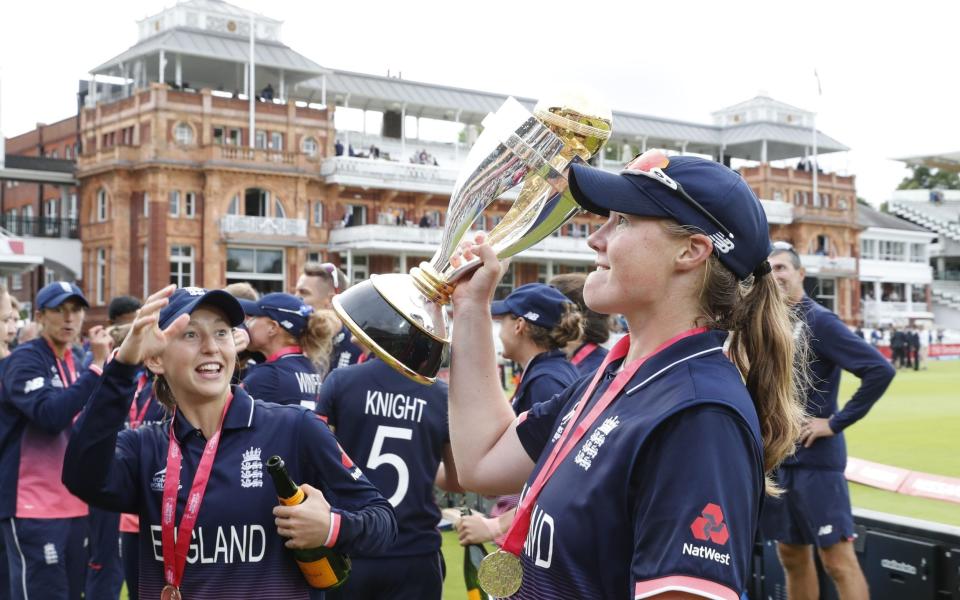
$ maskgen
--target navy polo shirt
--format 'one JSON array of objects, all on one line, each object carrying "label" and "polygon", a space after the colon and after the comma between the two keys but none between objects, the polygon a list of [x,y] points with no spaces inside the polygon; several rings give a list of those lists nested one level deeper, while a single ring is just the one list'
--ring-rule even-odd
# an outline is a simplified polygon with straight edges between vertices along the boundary
[{"label": "navy polo shirt", "polygon": [[264,362],[248,368],[241,385],[249,395],[257,399],[264,399],[280,404],[298,404],[315,411],[319,394],[322,378],[311,361],[301,352],[294,352],[275,357],[270,357]]},{"label": "navy polo shirt", "polygon": [[434,553],[440,549],[441,539],[437,526],[441,516],[434,498],[434,482],[445,446],[449,443],[448,422],[448,386],[440,380],[428,387],[410,380],[379,359],[371,359],[361,364],[338,369],[328,376],[321,390],[318,413],[326,418],[347,452],[364,468],[367,476],[395,508],[398,522],[398,535],[396,543],[383,556],[404,556]]},{"label": "navy polo shirt", "polygon": [[[524,570],[523,584],[515,599],[574,597],[592,599],[645,597],[676,588],[713,598],[736,600],[745,589],[750,573],[751,554],[764,487],[762,443],[758,419],[751,399],[735,366],[721,353],[726,333],[712,331],[683,338],[648,359],[562,462],[544,488],[533,510],[530,530],[521,557]],[[569,421],[590,382],[585,379],[565,392],[521,415],[517,433],[525,450],[537,464],[529,480],[533,481]],[[589,403],[594,404],[613,380],[619,361],[609,365]]]},{"label": "navy polo shirt", "polygon": [[584,356],[578,360],[581,351],[585,349],[587,344],[579,346],[572,356],[571,362],[577,369],[579,376],[592,375],[602,364],[608,353],[607,349],[597,344],[592,344],[593,348]]},{"label": "navy polo shirt", "polygon": [[[891,364],[872,346],[847,328],[836,314],[804,295],[799,305],[800,314],[808,328],[810,352],[809,374],[811,386],[806,395],[806,413],[814,417],[830,419],[830,427],[837,435],[817,439],[808,449],[799,444],[795,454],[784,461],[783,466],[805,467],[838,471],[845,471],[847,455],[843,430],[863,417],[883,394],[896,373]],[[861,385],[847,402],[842,410],[838,411],[838,396],[842,370],[849,371],[861,379]]]},{"label": "navy polo shirt", "polygon": [[68,518],[87,515],[87,506],[68,492],[60,482],[59,475],[72,421],[85,405],[100,377],[94,369],[80,369],[81,357],[74,356],[78,379],[66,387],[60,373],[67,372],[66,361],[59,361],[47,341],[41,337],[20,345],[3,361],[2,390],[0,394],[0,518]]},{"label": "navy polo shirt", "polygon": [[330,371],[357,363],[364,351],[358,346],[351,342],[351,331],[344,325],[340,332],[334,336],[330,364]]},{"label": "navy polo shirt", "polygon": [[519,414],[531,408],[537,403],[548,400],[564,390],[579,378],[578,370],[567,359],[565,354],[561,349],[540,353],[529,362],[514,393],[511,403],[515,413]]},{"label": "navy polo shirt", "polygon": [[[234,398],[225,419],[219,447],[193,534],[181,587],[185,598],[224,599],[246,597],[320,598],[320,592],[309,587],[276,530],[272,510],[277,504],[276,492],[264,465],[271,455],[282,456],[293,479],[319,488],[333,508],[332,538],[330,545],[345,553],[372,554],[391,544],[395,537],[396,523],[392,508],[341,450],[330,430],[313,412],[299,406],[281,405],[254,400],[240,388],[234,388]],[[158,598],[164,584],[160,516],[170,423],[120,431],[128,412],[136,367],[114,361],[105,369],[103,380],[91,397],[90,407],[76,423],[63,470],[63,482],[80,497],[105,510],[136,513],[140,516],[140,597]],[[177,514],[178,525],[206,440],[178,411],[172,425],[183,452]]]}]

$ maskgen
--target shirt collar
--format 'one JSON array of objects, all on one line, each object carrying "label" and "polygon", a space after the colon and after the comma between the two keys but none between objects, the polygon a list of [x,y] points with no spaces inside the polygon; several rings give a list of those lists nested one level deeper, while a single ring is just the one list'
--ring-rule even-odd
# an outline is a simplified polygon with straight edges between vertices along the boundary
[{"label": "shirt collar", "polygon": [[[223,430],[243,429],[252,426],[254,406],[253,400],[240,386],[233,386],[232,390],[234,397],[224,421]],[[177,411],[173,422],[175,438],[182,444],[192,435],[196,435],[199,429],[189,422],[180,411]]]},{"label": "shirt collar", "polygon": [[[713,329],[687,336],[675,341],[647,359],[636,372],[631,380],[624,388],[625,394],[629,395],[641,389],[673,368],[689,360],[705,355],[722,352],[728,332],[723,330]],[[615,371],[619,368],[622,361],[614,361],[608,367],[608,371]]]}]

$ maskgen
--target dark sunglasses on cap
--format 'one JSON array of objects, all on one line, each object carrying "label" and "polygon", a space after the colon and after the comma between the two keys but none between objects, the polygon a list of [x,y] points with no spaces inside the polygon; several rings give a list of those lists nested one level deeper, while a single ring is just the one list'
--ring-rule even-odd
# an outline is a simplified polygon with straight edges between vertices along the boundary
[{"label": "dark sunglasses on cap", "polygon": [[685,191],[681,185],[663,171],[669,164],[669,157],[660,149],[650,149],[636,156],[621,169],[621,174],[634,175],[641,175],[654,180],[666,186],[676,192],[691,206],[699,212],[715,226],[726,236],[731,239],[736,236],[711,213]]}]

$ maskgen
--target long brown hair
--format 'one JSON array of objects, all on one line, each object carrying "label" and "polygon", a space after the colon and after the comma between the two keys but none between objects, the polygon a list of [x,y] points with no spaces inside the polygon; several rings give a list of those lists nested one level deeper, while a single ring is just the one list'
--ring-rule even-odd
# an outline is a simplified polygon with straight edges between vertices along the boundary
[{"label": "long brown hair", "polygon": [[527,320],[527,334],[536,345],[547,350],[555,350],[563,348],[569,343],[580,338],[583,332],[581,314],[575,304],[569,303],[563,305],[563,312],[559,321],[553,328],[546,328]]},{"label": "long brown hair", "polygon": [[[781,491],[772,481],[770,474],[781,462],[795,451],[804,417],[804,394],[807,382],[807,337],[794,335],[795,314],[771,274],[758,277],[752,275],[742,282],[712,254],[705,264],[704,282],[699,299],[700,325],[730,331],[728,355],[742,375],[758,414],[764,450],[764,466],[767,494],[779,495]],[[664,220],[666,232],[674,237],[687,237],[700,231]]]}]

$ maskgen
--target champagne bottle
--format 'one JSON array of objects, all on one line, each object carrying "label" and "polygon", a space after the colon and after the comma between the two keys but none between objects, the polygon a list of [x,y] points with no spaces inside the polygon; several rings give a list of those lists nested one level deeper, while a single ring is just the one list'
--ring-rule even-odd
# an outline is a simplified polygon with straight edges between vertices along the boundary
[{"label": "champagne bottle", "polygon": [[[328,547],[321,546],[316,548],[293,550],[294,558],[307,581],[312,587],[320,589],[335,589],[343,584],[348,578],[351,568],[350,558]],[[267,462],[267,470],[274,482],[280,503],[286,506],[301,504],[305,499],[305,494],[289,475],[281,456],[272,456]]]},{"label": "champagne bottle", "polygon": [[[478,569],[481,561],[487,554],[485,547],[481,544],[470,544],[464,547],[464,559],[463,568],[468,600],[488,600],[488,597],[479,584],[478,573]],[[468,507],[461,507],[461,516],[468,516],[472,513]]]}]

